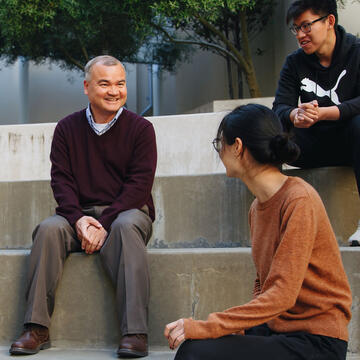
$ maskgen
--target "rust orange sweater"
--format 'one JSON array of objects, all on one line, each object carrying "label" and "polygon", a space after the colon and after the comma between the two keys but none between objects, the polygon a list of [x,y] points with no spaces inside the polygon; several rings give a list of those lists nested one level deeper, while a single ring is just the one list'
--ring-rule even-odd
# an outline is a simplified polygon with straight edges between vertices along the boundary
[{"label": "rust orange sweater", "polygon": [[249,216],[251,232],[253,258],[257,272],[257,278],[255,282],[254,298],[249,303],[220,312],[210,314],[206,321],[184,319],[185,338],[193,339],[215,338],[234,333],[242,332],[246,329],[266,322],[270,328],[277,332],[293,332],[300,331],[337,338],[348,341],[347,325],[350,319],[351,293],[340,255],[337,242],[322,202],[316,191],[308,184],[299,178],[289,177],[280,190],[267,201],[260,203],[255,199],[250,209]]}]

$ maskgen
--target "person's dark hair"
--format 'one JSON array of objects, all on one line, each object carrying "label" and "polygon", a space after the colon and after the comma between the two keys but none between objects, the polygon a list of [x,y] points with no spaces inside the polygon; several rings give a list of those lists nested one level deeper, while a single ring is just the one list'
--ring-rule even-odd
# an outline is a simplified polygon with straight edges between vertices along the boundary
[{"label": "person's dark hair", "polygon": [[288,25],[290,21],[298,17],[307,10],[311,10],[315,14],[321,16],[325,16],[331,14],[335,15],[335,23],[337,26],[338,22],[337,4],[336,0],[295,0],[290,6],[287,12],[286,18],[286,22]]},{"label": "person's dark hair", "polygon": [[217,139],[221,139],[221,141],[229,145],[234,144],[236,138],[240,138],[245,148],[249,150],[253,158],[258,162],[262,164],[266,164],[279,165],[296,160],[299,155],[300,151],[299,147],[290,139],[288,134],[283,132],[282,125],[276,114],[271,110],[263,105],[255,104],[247,104],[236,108],[222,119],[217,132]]}]

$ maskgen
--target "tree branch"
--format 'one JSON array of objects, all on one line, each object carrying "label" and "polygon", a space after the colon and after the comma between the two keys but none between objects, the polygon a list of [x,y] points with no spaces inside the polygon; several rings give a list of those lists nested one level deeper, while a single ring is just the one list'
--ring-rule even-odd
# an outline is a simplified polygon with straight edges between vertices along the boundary
[{"label": "tree branch", "polygon": [[61,47],[61,50],[68,59],[70,62],[71,63],[77,67],[81,70],[84,71],[84,65],[83,65],[70,55],[70,54],[65,48]]},{"label": "tree branch", "polygon": [[250,58],[251,60],[251,52],[249,42],[249,38],[247,28],[247,23],[245,11],[241,10],[240,12],[241,36],[244,54],[245,54],[245,59],[250,67],[249,60]]},{"label": "tree branch", "polygon": [[247,62],[242,55],[230,40],[226,38],[226,36],[213,25],[210,23],[205,19],[199,15],[198,14],[194,14],[195,17],[199,20],[201,24],[219,37],[230,50],[233,55],[238,59],[237,63],[243,68],[245,72],[249,71],[249,67]]},{"label": "tree branch", "polygon": [[82,45],[81,44],[81,48],[85,58],[86,62],[90,61],[89,60],[88,52],[87,52],[86,48]]},{"label": "tree branch", "polygon": [[225,55],[221,55],[226,58],[228,55],[236,64],[241,65],[239,63],[239,59],[232,53],[225,48],[219,45],[210,43],[209,42],[190,40],[182,40],[173,38],[167,31],[160,26],[156,24],[153,24],[153,26],[165,34],[165,35],[169,40],[171,42],[179,44],[197,45],[215,49],[217,51]]}]

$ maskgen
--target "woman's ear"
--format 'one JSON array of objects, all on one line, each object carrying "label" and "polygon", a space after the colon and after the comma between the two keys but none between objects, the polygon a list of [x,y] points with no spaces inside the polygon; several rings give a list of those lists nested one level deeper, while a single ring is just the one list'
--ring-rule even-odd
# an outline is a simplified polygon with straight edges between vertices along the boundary
[{"label": "woman's ear", "polygon": [[244,148],[243,143],[241,139],[237,137],[236,139],[235,137],[234,148],[234,153],[235,157],[242,157],[244,150]]}]

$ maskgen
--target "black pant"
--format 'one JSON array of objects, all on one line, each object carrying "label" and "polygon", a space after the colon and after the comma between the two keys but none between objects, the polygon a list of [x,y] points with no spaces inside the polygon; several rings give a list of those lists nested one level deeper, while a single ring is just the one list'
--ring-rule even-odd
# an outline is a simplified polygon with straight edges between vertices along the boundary
[{"label": "black pant", "polygon": [[346,360],[347,342],[326,336],[314,335],[302,332],[290,333],[276,333],[272,331],[265,325],[261,325],[247,330],[245,336],[237,335],[230,335],[216,339],[196,340],[186,340],[180,347],[176,355],[175,360],[262,360],[266,359],[273,360]]},{"label": "black pant", "polygon": [[309,168],[331,166],[340,166],[344,165],[353,167],[357,183],[359,193],[360,195],[360,114],[351,119],[339,121],[322,121],[307,129],[295,128],[291,130],[295,141],[299,146],[301,150],[300,156],[292,165],[303,168]]}]

